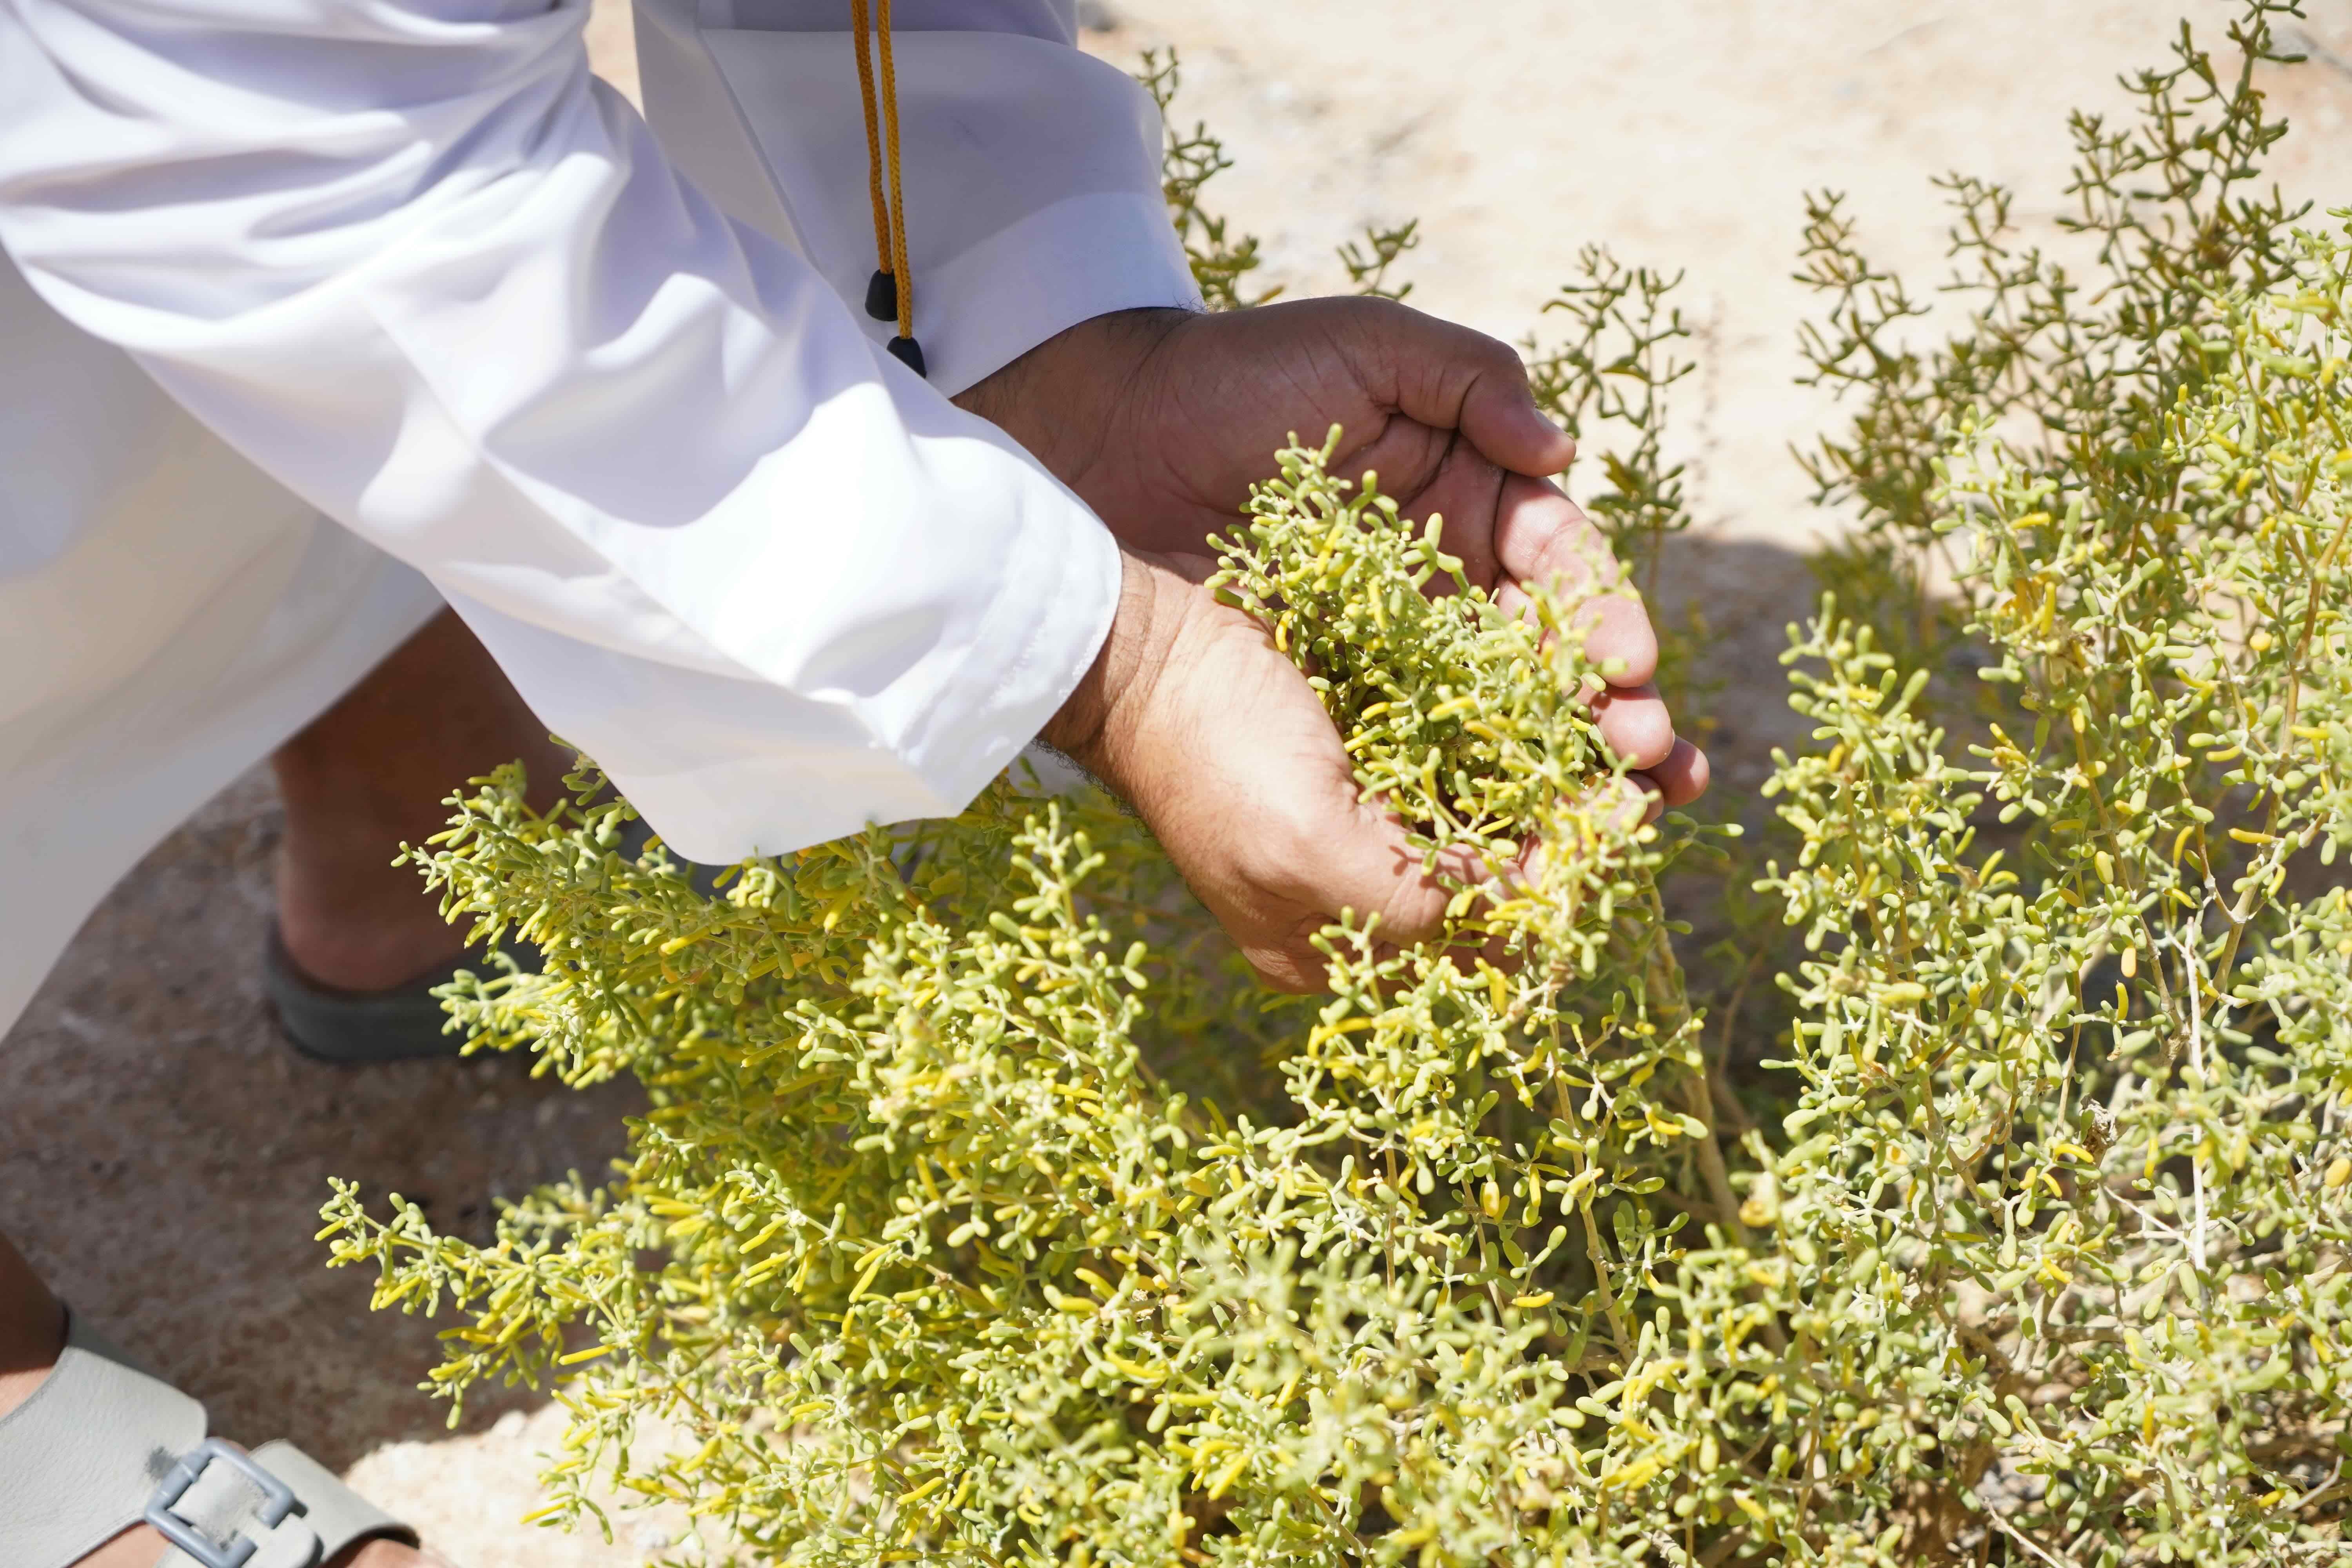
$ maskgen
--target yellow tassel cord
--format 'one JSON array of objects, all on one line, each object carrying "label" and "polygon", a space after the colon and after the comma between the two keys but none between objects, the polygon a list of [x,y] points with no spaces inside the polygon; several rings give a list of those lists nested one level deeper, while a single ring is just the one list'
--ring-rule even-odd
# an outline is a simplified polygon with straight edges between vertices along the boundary
[{"label": "yellow tassel cord", "polygon": [[888,238],[890,225],[883,184],[883,166],[877,110],[876,87],[868,32],[870,24],[867,0],[851,0],[852,24],[856,41],[856,60],[869,161],[869,193],[879,272],[887,275],[894,274],[894,261]]},{"label": "yellow tassel cord", "polygon": [[[897,95],[890,0],[851,0],[851,18],[856,40],[857,65],[869,159],[869,191],[879,273],[889,281],[899,336],[912,343],[913,299],[906,238],[899,122]],[[878,90],[873,43],[868,40],[869,25],[879,45]]]}]

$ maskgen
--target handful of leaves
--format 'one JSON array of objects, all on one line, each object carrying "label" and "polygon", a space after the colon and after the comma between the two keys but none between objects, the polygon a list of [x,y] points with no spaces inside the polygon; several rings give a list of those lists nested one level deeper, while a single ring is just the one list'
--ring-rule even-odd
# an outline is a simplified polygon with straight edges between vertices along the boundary
[{"label": "handful of leaves", "polygon": [[[410,1205],[376,1217],[345,1184],[326,1209],[336,1259],[380,1268],[379,1304],[458,1310],[434,1386],[455,1399],[484,1376],[554,1380],[572,1428],[549,1471],[550,1518],[595,1514],[598,1486],[685,1503],[707,1529],[677,1555],[788,1563],[2306,1562],[2341,1550],[2352,1317],[2352,910],[2329,868],[2352,834],[2351,244],[2244,190],[2277,127],[2252,86],[2278,4],[2252,4],[2228,74],[2186,39],[2134,130],[2078,121],[2080,226],[2104,247],[2095,291],[2004,237],[2005,192],[1958,183],[1969,319],[1938,348],[1906,345],[1907,296],[1861,256],[1834,202],[1816,204],[1806,263],[1830,300],[1808,353],[1863,400],[1853,428],[1813,459],[1828,501],[1856,505],[1865,530],[1822,569],[1839,595],[1791,637],[1795,703],[1815,731],[1771,779],[1781,826],[1750,860],[1705,854],[1769,911],[1682,968],[1656,889],[1693,829],[1625,826],[1577,804],[1605,759],[1571,693],[1583,667],[1557,604],[1521,623],[1467,589],[1434,597],[1444,541],[1294,447],[1225,552],[1220,583],[1316,680],[1369,789],[1391,798],[1424,847],[1499,869],[1535,837],[1549,849],[1502,898],[1456,901],[1451,955],[1332,926],[1328,998],[1257,994],[1141,828],[1098,795],[1000,783],[959,820],[870,832],[696,889],[658,847],[625,858],[615,802],[531,814],[511,773],[488,780],[419,860],[451,908],[541,943],[547,973],[480,980],[451,1005],[471,1032],[579,1082],[634,1071],[653,1100],[612,1173],[516,1203],[485,1247],[436,1235]],[[1599,258],[1564,301],[1580,328],[1538,365],[1560,413],[1612,442],[1593,511],[1639,559],[1686,521],[1663,446],[1666,285]],[[1194,223],[1230,291],[1250,255]]]}]

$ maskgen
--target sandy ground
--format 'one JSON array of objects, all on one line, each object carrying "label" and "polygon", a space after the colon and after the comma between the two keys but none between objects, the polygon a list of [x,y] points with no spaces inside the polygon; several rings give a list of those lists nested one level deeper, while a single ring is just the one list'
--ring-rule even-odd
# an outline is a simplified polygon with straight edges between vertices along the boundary
[{"label": "sandy ground", "polygon": [[[1626,260],[1687,268],[1685,312],[1699,334],[1677,421],[1703,528],[1676,554],[1670,597],[1697,596],[1716,630],[1704,667],[1728,681],[1716,743],[1734,807],[1787,721],[1777,701],[1779,627],[1810,600],[1800,554],[1828,522],[1810,511],[1786,448],[1822,426],[1822,405],[1789,385],[1801,290],[1787,279],[1805,189],[1846,189],[1872,245],[1926,280],[1939,275],[1940,223],[1928,176],[1958,167],[2017,183],[2027,230],[2043,235],[2059,209],[2066,107],[2120,108],[2116,72],[2161,61],[2181,0],[1832,0],[1643,5],[1528,0],[1463,8],[1369,0],[1118,0],[1088,9],[1090,47],[1126,65],[1147,45],[1176,44],[1186,60],[1182,112],[1219,130],[1240,165],[1212,187],[1216,205],[1266,243],[1265,281],[1312,293],[1341,282],[1330,248],[1363,223],[1420,216],[1427,239],[1403,264],[1415,303],[1516,340],[1587,243],[1607,242]],[[616,1148],[626,1091],[569,1095],[502,1059],[344,1072],[300,1063],[274,1037],[254,984],[278,815],[258,774],[236,784],[163,845],[94,917],[0,1053],[0,1220],[80,1307],[210,1402],[218,1429],[250,1442],[289,1434],[423,1527],[444,1552],[469,1568],[576,1568],[641,1562],[676,1526],[663,1519],[626,1527],[615,1542],[562,1537],[516,1522],[533,1505],[532,1455],[553,1446],[556,1414],[524,1394],[482,1404],[455,1436],[414,1385],[431,1360],[433,1324],[366,1311],[367,1279],[322,1270],[311,1217],[332,1173],[419,1198],[444,1225],[477,1230],[491,1195],[599,1163]],[[2274,82],[2299,131],[2275,166],[2290,190],[2344,201],[2352,132],[2352,4],[2314,0],[2310,36],[2332,56]],[[625,13],[605,9],[596,23],[601,64],[627,79]],[[2216,34],[2228,7],[2197,1],[2190,12]]]}]

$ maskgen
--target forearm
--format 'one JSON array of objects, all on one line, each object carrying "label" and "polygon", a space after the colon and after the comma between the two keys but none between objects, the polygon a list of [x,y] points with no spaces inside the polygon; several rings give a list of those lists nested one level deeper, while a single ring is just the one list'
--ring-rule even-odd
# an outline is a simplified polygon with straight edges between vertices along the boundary
[{"label": "forearm", "polygon": [[[1108,413],[1126,405],[1149,380],[1156,350],[1194,314],[1181,308],[1132,308],[1100,315],[1065,329],[953,398],[957,405],[1003,428],[1051,471],[1091,501],[1092,479],[1108,465],[1138,465],[1140,452],[1114,449],[1118,437]],[[1128,519],[1106,516],[1115,531]]]}]

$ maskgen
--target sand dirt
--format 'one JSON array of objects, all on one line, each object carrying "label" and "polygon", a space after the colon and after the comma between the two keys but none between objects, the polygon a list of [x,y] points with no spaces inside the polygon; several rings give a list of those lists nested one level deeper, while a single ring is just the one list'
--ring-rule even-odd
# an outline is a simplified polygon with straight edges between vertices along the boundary
[{"label": "sand dirt", "polygon": [[[1667,597],[1702,601],[1715,633],[1702,668],[1729,681],[1716,743],[1730,804],[1787,725],[1777,697],[1779,627],[1811,598],[1801,554],[1831,522],[1810,511],[1786,448],[1822,427],[1821,402],[1789,384],[1801,292],[1788,278],[1804,190],[1843,188],[1872,247],[1926,282],[1940,275],[1941,224],[1929,176],[1958,168],[2015,183],[2026,233],[2046,237],[2061,206],[2066,108],[2122,108],[2117,72],[2163,61],[2179,0],[1859,0],[1651,5],[1524,0],[1465,8],[1361,0],[1121,0],[1087,7],[1090,47],[1126,65],[1147,45],[1178,45],[1186,62],[1181,116],[1207,120],[1239,163],[1212,187],[1213,204],[1265,241],[1265,280],[1306,294],[1342,282],[1331,248],[1363,224],[1419,216],[1426,240],[1402,266],[1416,304],[1517,340],[1587,243],[1608,243],[1623,260],[1680,268],[1700,372],[1685,383],[1676,421],[1702,527],[1677,552]],[[439,1223],[477,1232],[491,1195],[600,1163],[616,1149],[626,1089],[572,1095],[501,1059],[346,1071],[301,1063],[274,1036],[255,984],[278,813],[258,774],[234,785],[159,848],[92,919],[0,1054],[0,1219],[70,1300],[210,1403],[218,1430],[250,1442],[289,1434],[421,1527],[466,1568],[593,1568],[640,1562],[678,1528],[673,1518],[625,1524],[615,1542],[563,1537],[516,1522],[533,1504],[533,1454],[553,1447],[559,1414],[522,1393],[483,1402],[454,1436],[415,1384],[431,1361],[433,1324],[366,1311],[367,1279],[322,1269],[313,1215],[331,1173],[418,1198]],[[2315,0],[2307,33],[2326,57],[2273,83],[2298,128],[2275,166],[2290,191],[2342,201],[2352,153],[2352,5]],[[628,79],[625,0],[607,0],[593,33],[604,69]],[[2197,0],[2189,13],[2215,37],[2230,7]]]}]

